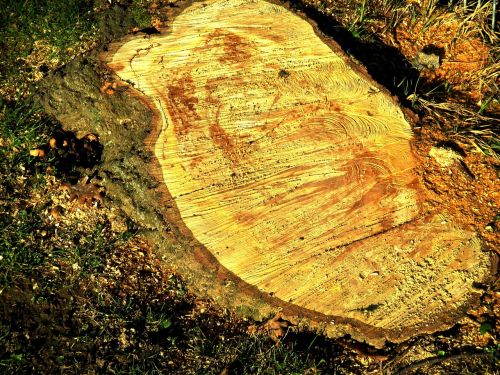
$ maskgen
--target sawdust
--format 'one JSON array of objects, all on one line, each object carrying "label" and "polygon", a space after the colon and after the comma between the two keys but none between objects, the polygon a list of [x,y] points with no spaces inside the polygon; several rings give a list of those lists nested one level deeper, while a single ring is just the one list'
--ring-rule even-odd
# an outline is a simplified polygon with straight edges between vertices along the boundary
[{"label": "sawdust", "polygon": [[104,195],[103,188],[98,184],[94,182],[90,181],[89,177],[85,175],[78,183],[74,185],[63,183],[62,185],[62,189],[69,193],[69,200],[77,200],[79,204],[84,205],[84,204],[91,205],[95,202],[101,202]]},{"label": "sawdust", "polygon": [[433,157],[441,167],[449,167],[457,162],[463,160],[462,156],[455,151],[449,148],[443,147],[439,147],[433,146],[429,152],[429,156]]}]

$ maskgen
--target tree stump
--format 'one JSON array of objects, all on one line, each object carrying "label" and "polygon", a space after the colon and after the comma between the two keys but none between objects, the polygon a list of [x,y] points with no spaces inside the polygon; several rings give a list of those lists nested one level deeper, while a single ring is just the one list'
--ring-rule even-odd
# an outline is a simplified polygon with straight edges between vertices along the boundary
[{"label": "tree stump", "polygon": [[167,30],[153,36],[133,35],[113,44],[105,58],[110,69],[140,92],[156,114],[156,136],[152,148],[162,169],[156,175],[165,185],[179,213],[178,226],[183,228],[237,278],[256,288],[260,297],[268,295],[277,308],[284,308],[328,325],[341,323],[351,325],[354,336],[377,344],[386,339],[400,341],[418,333],[435,331],[449,326],[474,296],[473,282],[488,277],[490,260],[475,234],[458,228],[445,214],[426,218],[420,212],[426,193],[416,177],[411,127],[397,103],[359,67],[352,63],[335,43],[321,36],[314,24],[282,6],[261,0],[210,0],[193,3],[177,16]]}]

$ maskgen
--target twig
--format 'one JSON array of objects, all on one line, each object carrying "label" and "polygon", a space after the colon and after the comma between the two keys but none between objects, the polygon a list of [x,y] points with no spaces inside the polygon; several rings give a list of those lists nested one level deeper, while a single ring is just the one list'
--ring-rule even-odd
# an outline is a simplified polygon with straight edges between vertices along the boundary
[{"label": "twig", "polygon": [[497,0],[493,0],[492,9],[492,22],[491,26],[493,31],[495,31],[496,24],[496,20],[497,4]]}]

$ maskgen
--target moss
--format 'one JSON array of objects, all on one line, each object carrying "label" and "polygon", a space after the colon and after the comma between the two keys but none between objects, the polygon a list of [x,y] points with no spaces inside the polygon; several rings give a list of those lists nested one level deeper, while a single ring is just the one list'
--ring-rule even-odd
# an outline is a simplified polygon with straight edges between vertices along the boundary
[{"label": "moss", "polygon": [[131,16],[134,22],[139,29],[147,28],[151,26],[151,16],[148,12],[145,6],[149,1],[138,0],[134,0],[129,10]]}]

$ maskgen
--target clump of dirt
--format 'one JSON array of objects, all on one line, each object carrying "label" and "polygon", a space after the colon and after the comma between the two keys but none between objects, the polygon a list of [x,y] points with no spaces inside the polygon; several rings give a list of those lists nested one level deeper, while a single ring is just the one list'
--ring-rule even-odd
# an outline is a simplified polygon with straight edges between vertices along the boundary
[{"label": "clump of dirt", "polygon": [[[463,157],[459,152],[455,151],[451,148],[443,146],[433,146],[429,152],[429,156],[433,157],[441,167],[449,167],[453,165],[458,162],[458,163],[462,163]],[[467,170],[468,174],[472,177],[471,172]],[[462,165],[463,169],[466,167]]]}]

